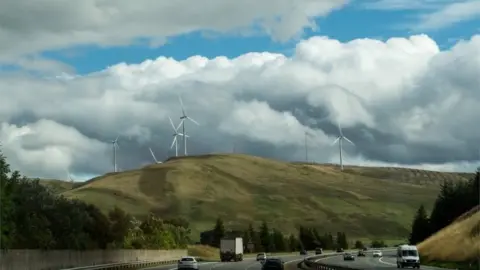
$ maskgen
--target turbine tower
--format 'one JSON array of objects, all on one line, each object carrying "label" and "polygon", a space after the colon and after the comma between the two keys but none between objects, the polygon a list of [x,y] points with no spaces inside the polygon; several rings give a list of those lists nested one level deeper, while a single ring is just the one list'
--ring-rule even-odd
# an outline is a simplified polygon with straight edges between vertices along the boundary
[{"label": "turbine tower", "polygon": [[310,135],[311,137],[311,134],[307,131],[305,131],[305,137],[304,141],[305,151],[305,159],[308,164],[308,144],[307,140]]},{"label": "turbine tower", "polygon": [[181,135],[183,136],[184,150],[184,155],[187,156],[187,142],[186,138],[190,137],[186,134],[185,127],[185,123],[187,119],[196,124],[197,125],[199,125],[199,123],[195,121],[195,120],[188,116],[187,115],[182,101],[181,96],[178,96],[182,112],[182,116],[180,117],[181,121],[182,129],[182,134],[186,135],[185,136]]},{"label": "turbine tower", "polygon": [[333,145],[338,142],[339,144],[339,149],[340,167],[342,172],[343,170],[343,161],[342,152],[343,150],[342,145],[342,141],[344,140],[352,144],[352,145],[356,145],[353,142],[343,135],[342,129],[341,128],[339,124],[338,126],[339,130],[339,134],[340,134],[333,143],[332,145]]},{"label": "turbine tower", "polygon": [[183,133],[178,133],[178,129],[179,129],[183,122],[183,119],[178,126],[179,127],[175,127],[171,118],[169,116],[170,123],[174,131],[173,138],[174,136],[174,138],[171,145],[170,149],[172,149],[174,145],[175,147],[175,153],[177,158],[178,156],[178,141],[177,136],[188,137],[188,135],[184,135]]},{"label": "turbine tower", "polygon": [[117,148],[119,147],[118,142],[118,140],[119,136],[117,136],[115,140],[111,141],[113,149],[113,158],[114,172],[117,172],[117,163],[116,156]]},{"label": "turbine tower", "polygon": [[68,169],[66,169],[67,177],[68,175],[68,180],[73,183],[74,181],[74,180],[71,176],[71,174],[70,174]]},{"label": "turbine tower", "polygon": [[149,149],[151,154],[155,162],[155,163],[160,164],[163,162],[157,160],[155,155],[154,154],[154,153],[150,147]]}]

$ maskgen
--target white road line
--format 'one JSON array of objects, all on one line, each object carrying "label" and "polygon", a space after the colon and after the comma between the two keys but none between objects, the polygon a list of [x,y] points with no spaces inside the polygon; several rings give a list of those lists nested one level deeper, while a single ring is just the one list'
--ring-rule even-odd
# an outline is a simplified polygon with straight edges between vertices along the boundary
[{"label": "white road line", "polygon": [[393,266],[397,266],[397,264],[392,263],[383,261],[383,257],[382,257],[378,259],[379,262],[385,264]]}]

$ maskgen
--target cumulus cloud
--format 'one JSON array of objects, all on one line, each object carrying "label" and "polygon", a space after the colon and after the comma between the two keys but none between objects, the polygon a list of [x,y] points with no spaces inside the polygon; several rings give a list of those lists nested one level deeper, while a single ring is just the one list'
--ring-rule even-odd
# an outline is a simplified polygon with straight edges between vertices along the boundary
[{"label": "cumulus cloud", "polygon": [[231,59],[220,57],[208,59],[198,55],[182,61],[163,57],[130,65],[122,63],[86,76],[44,78],[15,73],[0,77],[0,117],[3,121],[0,138],[13,167],[31,176],[58,177],[67,166],[75,174],[98,174],[112,170],[111,140],[120,134],[118,160],[119,166],[124,169],[135,168],[152,162],[148,147],[152,148],[160,160],[175,153],[170,148],[173,131],[169,123],[168,115],[178,124],[181,112],[177,97],[181,95],[187,111],[201,125],[186,124],[190,154],[233,151],[289,160],[303,160],[305,156],[303,145],[305,132],[309,132],[309,158],[318,162],[337,162],[337,147],[331,145],[338,133],[337,123],[342,125],[344,134],[357,145],[345,148],[345,163],[422,165],[450,170],[472,168],[478,163],[480,130],[478,118],[480,114],[480,35],[461,42],[447,51],[440,51],[436,43],[426,35],[419,35],[406,38],[393,38],[384,42],[370,39],[359,39],[344,43],[325,37],[314,37],[299,42],[292,57],[269,53],[250,53]]},{"label": "cumulus cloud", "polygon": [[133,2],[128,0],[105,1],[101,0],[65,1],[50,0],[24,1],[5,0],[0,2],[0,62],[16,63],[18,57],[37,53],[41,51],[64,49],[74,46],[90,45],[107,46],[120,46],[147,40],[151,46],[159,46],[165,42],[166,38],[196,31],[211,31],[219,33],[236,32],[243,35],[252,34],[268,34],[277,40],[284,41],[300,35],[305,28],[316,27],[313,18],[327,14],[333,10],[344,5],[348,0],[276,0],[274,5],[268,1],[245,0],[241,1],[229,0],[192,1],[184,0],[166,1],[146,0]]}]

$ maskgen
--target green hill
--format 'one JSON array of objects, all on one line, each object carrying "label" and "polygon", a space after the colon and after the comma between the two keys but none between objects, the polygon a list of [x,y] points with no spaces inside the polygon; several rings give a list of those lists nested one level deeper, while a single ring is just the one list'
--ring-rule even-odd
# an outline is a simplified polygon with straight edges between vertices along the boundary
[{"label": "green hill", "polygon": [[345,231],[349,236],[364,237],[380,237],[395,239],[406,236],[413,216],[420,203],[424,203],[428,207],[432,205],[438,192],[439,183],[447,179],[459,181],[469,178],[469,174],[446,173],[400,168],[376,168],[352,166],[346,167],[343,174],[336,165],[289,163],[252,156],[233,154],[219,154],[215,155],[193,156],[172,159],[164,164],[155,164],[136,170],[108,174],[88,181],[82,185],[61,193],[67,197],[80,199],[95,204],[106,212],[116,205],[135,215],[146,215],[150,210],[166,217],[183,216],[191,222],[194,233],[211,228],[218,216],[223,217],[231,229],[246,227],[249,222],[258,223],[265,219],[274,227],[293,232],[297,224],[315,225],[322,231]]}]

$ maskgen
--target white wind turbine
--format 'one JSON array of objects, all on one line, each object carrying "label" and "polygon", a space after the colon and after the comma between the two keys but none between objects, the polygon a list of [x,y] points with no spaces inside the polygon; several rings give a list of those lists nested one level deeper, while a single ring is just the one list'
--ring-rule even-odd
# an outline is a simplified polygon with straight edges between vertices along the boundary
[{"label": "white wind turbine", "polygon": [[174,138],[171,145],[170,149],[172,149],[174,145],[175,147],[176,158],[177,156],[178,158],[178,141],[177,137],[180,136],[184,137],[188,137],[188,135],[184,135],[183,133],[178,133],[178,129],[179,129],[183,122],[183,119],[178,126],[179,127],[175,127],[171,118],[169,116],[170,123],[174,131],[173,138],[174,136]]},{"label": "white wind turbine", "polygon": [[342,145],[342,141],[344,140],[352,144],[352,145],[356,145],[353,142],[343,135],[342,128],[341,130],[340,123],[338,126],[339,130],[339,134],[340,134],[333,143],[332,145],[333,145],[338,142],[339,144],[339,149],[340,165],[342,172],[343,170],[343,161],[342,152],[343,150]]},{"label": "white wind turbine", "polygon": [[187,156],[187,142],[186,138],[190,137],[186,134],[185,127],[185,123],[187,119],[196,124],[197,125],[201,125],[193,119],[191,117],[187,116],[183,103],[183,102],[180,95],[179,97],[178,95],[180,103],[182,112],[182,116],[180,117],[181,121],[182,129],[182,134],[186,135],[185,136],[181,135],[183,136],[184,150],[184,155]]},{"label": "white wind turbine", "polygon": [[119,149],[118,140],[119,136],[117,136],[115,140],[111,141],[113,149],[113,158],[114,172],[117,172],[117,163],[116,156],[118,147]]},{"label": "white wind turbine", "polygon": [[163,162],[157,160],[155,155],[154,154],[154,153],[150,147],[149,149],[151,154],[155,162],[155,163],[160,164]]},{"label": "white wind turbine", "polygon": [[74,179],[72,178],[70,173],[68,169],[66,169],[67,177],[68,175],[68,180],[73,183],[74,181]]}]

